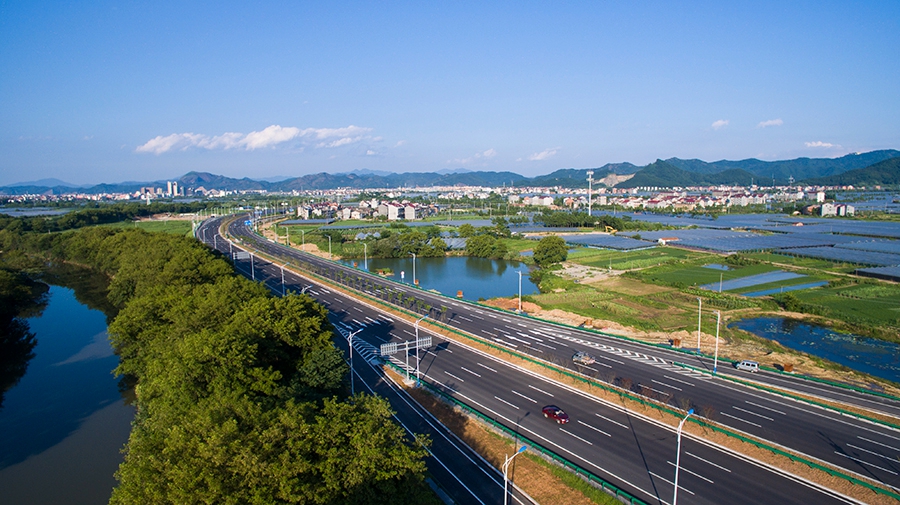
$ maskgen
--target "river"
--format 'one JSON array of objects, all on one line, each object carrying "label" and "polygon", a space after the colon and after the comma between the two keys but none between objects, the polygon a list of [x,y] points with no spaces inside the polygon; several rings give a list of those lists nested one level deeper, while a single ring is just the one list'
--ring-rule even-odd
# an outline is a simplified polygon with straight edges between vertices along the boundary
[{"label": "river", "polygon": [[120,451],[128,438],[135,409],[124,401],[116,379],[111,372],[118,362],[107,340],[105,315],[80,303],[71,289],[51,285],[48,304],[41,316],[26,319],[37,340],[27,371],[18,384],[6,392],[0,415],[0,504],[107,504],[115,483],[114,474],[123,457]]}]

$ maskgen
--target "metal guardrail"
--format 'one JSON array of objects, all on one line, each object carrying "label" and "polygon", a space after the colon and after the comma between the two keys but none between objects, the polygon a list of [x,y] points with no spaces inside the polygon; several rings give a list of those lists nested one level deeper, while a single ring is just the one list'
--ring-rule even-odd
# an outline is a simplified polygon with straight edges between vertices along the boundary
[{"label": "metal guardrail", "polygon": [[[681,413],[637,395],[604,384],[595,380],[548,363],[530,356],[476,337],[436,321],[430,321],[428,324],[495,350],[529,362],[572,379],[617,395],[675,417],[680,417]],[[839,471],[790,453],[776,447],[751,439],[732,431],[709,423],[700,418],[690,417],[687,421],[697,425],[782,456],[833,476],[866,488],[878,494],[884,495],[900,501],[900,494],[882,488]],[[371,296],[350,286],[339,284],[344,289],[352,290],[360,297],[408,316],[418,318],[419,314]],[[309,275],[333,284],[339,281],[306,270]],[[465,405],[466,410],[471,410],[481,417],[485,416]],[[561,326],[582,329],[559,323],[552,323]],[[587,475],[594,475],[581,468],[577,467]],[[451,399],[455,403],[462,404],[455,399]],[[549,451],[556,458],[560,457]],[[626,337],[616,337],[632,340]],[[572,463],[566,462],[572,467]],[[490,308],[496,310],[495,306]],[[634,503],[645,503],[638,501]]]}]

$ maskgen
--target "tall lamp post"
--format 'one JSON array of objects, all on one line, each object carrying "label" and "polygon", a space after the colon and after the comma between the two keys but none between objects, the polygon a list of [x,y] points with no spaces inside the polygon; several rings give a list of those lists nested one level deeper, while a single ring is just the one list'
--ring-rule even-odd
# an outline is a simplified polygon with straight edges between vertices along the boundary
[{"label": "tall lamp post", "polygon": [[364,268],[367,272],[368,271],[367,260],[367,243],[363,242],[364,248]]},{"label": "tall lamp post", "polygon": [[698,340],[697,349],[698,354],[700,353],[701,343],[701,316],[702,302],[702,298],[698,297],[698,325],[697,336]]},{"label": "tall lamp post", "polygon": [[416,321],[414,326],[415,330],[416,346],[416,368],[417,386],[420,382],[419,361],[419,323],[423,320],[428,317],[427,313],[426,315],[422,317]]},{"label": "tall lamp post", "polygon": [[329,245],[329,260],[332,260],[332,239],[330,235],[328,235]]},{"label": "tall lamp post", "polygon": [[716,328],[715,347],[714,364],[713,375],[717,374],[717,364],[718,352],[719,334],[719,330],[721,315],[719,311],[717,311],[717,323]]},{"label": "tall lamp post", "polygon": [[355,332],[351,332],[348,337],[348,342],[350,358],[350,362],[351,388],[351,396],[355,396],[355,383],[354,379],[353,356],[353,349],[352,340],[355,335],[362,331],[362,329],[360,329]]},{"label": "tall lamp post", "polygon": [[684,424],[691,415],[693,414],[694,410],[690,409],[685,417],[680,422],[677,429],[677,438],[676,461],[675,467],[674,488],[672,505],[677,505],[678,482],[680,458],[680,448],[682,429]]},{"label": "tall lamp post", "polygon": [[592,177],[594,173],[593,171],[589,170],[587,173],[589,185],[588,198],[588,213],[591,217],[592,207],[592,185],[593,179]]},{"label": "tall lamp post", "polygon": [[507,473],[508,467],[510,463],[514,458],[514,457],[523,452],[528,448],[524,444],[517,452],[505,459],[503,466],[504,486],[504,505],[508,505],[508,480]]},{"label": "tall lamp post", "polygon": [[522,273],[521,271],[517,271],[519,278],[519,283],[518,304],[518,312],[521,313],[522,311]]},{"label": "tall lamp post", "polygon": [[413,285],[415,286],[419,285],[417,284],[416,273],[416,253],[409,253],[412,255],[413,259]]}]

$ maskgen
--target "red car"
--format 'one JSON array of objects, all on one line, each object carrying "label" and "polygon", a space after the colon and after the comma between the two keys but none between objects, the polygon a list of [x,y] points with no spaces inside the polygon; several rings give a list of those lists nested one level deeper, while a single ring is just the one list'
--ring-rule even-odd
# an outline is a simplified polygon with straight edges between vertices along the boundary
[{"label": "red car", "polygon": [[564,424],[569,422],[569,417],[563,410],[558,407],[554,405],[549,405],[542,408],[542,411],[545,418],[551,418],[555,420],[560,424]]}]

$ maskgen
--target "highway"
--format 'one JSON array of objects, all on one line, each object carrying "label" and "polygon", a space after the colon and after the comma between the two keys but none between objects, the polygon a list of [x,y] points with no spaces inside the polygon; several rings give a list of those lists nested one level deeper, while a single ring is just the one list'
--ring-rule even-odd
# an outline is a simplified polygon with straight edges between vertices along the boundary
[{"label": "highway", "polygon": [[[784,445],[796,446],[796,432],[807,428],[803,424],[807,417],[820,424],[830,422],[839,427],[852,426],[853,420],[842,419],[835,422],[823,411],[811,412],[805,405],[726,383],[671,365],[671,361],[648,353],[661,351],[610,338],[526,319],[445,298],[407,286],[402,286],[261,240],[254,247],[320,268],[320,273],[340,271],[362,281],[356,284],[376,296],[387,297],[387,291],[413,294],[437,307],[448,307],[441,317],[450,324],[499,343],[570,364],[573,350],[589,350],[599,358],[593,369],[584,371],[619,382],[628,377],[640,391],[667,399],[676,406],[679,397],[689,397],[698,410],[720,421],[727,420],[748,424],[764,434],[787,433]],[[603,467],[623,469],[615,475],[593,466],[591,455],[578,453],[570,444],[580,441],[585,447],[608,446],[616,430],[594,424],[626,415],[615,408],[599,417],[595,400],[571,391],[559,395],[574,395],[563,405],[573,416],[573,422],[559,431],[569,439],[554,439],[533,425],[532,407],[548,399],[521,389],[525,378],[515,378],[507,384],[499,378],[523,373],[501,364],[494,366],[482,362],[487,358],[466,354],[459,364],[443,365],[438,357],[451,362],[460,344],[446,343],[445,348],[455,352],[438,352],[425,358],[422,367],[426,379],[445,387],[463,400],[516,429],[527,429],[545,438],[548,447],[560,447],[560,454],[628,489],[640,489],[647,500],[665,502],[667,481],[671,493],[671,461],[673,444],[657,443],[672,437],[671,429],[647,424],[629,416],[612,423],[612,427],[629,426],[631,447],[618,440],[613,445],[622,460]],[[711,488],[698,493],[713,502],[726,498],[715,491],[760,482],[775,482],[774,478],[754,474],[762,470],[731,456],[736,461],[710,468],[730,468],[739,465],[754,467],[738,472],[728,472],[721,482],[736,478],[735,474],[755,476],[748,482],[733,482],[723,488],[698,478],[695,489]],[[850,444],[861,448],[865,442],[885,450],[891,433],[881,434],[877,426],[862,423]],[[486,376],[471,364],[478,361],[495,370],[506,370],[483,387],[501,387],[508,384],[508,389],[467,390]],[[385,338],[403,340],[404,335],[396,331],[381,334],[368,330],[359,335],[376,346]],[[268,276],[269,281],[281,285],[280,268],[257,261],[260,269],[256,279]],[[789,481],[782,487],[783,499],[789,502],[809,488]],[[247,240],[258,240],[239,222],[235,222],[230,232]],[[330,293],[319,291],[316,296],[337,314],[339,300],[328,300]],[[723,456],[719,450],[705,456],[700,454],[704,449],[696,448],[693,454],[713,463]],[[342,312],[352,315],[365,306],[354,302]],[[351,317],[345,324],[366,324],[364,319]],[[817,449],[819,445],[813,440],[801,446]],[[531,384],[537,390],[550,391],[547,387]],[[891,461],[885,461],[882,468],[890,470]],[[399,320],[391,325],[401,327],[406,324]],[[592,405],[587,411],[581,411],[584,405]],[[776,492],[770,485],[765,493]],[[364,316],[374,320],[376,314]]]}]

